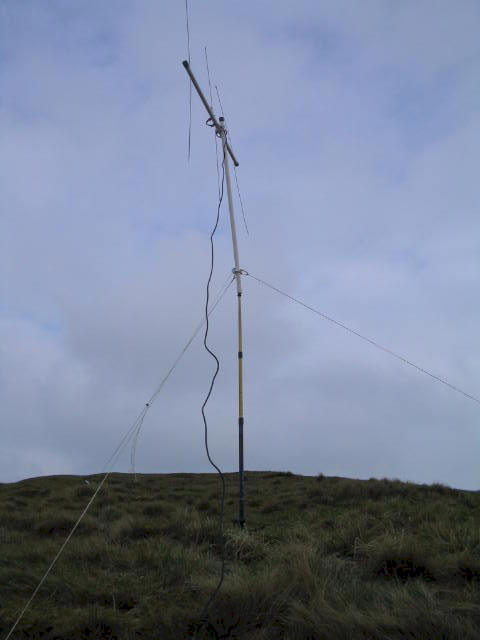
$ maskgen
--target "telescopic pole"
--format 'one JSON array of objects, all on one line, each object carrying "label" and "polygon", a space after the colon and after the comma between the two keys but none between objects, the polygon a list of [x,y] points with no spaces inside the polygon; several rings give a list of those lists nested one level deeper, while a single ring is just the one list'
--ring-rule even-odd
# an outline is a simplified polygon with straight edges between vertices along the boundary
[{"label": "telescopic pole", "polygon": [[244,458],[243,435],[244,425],[243,402],[243,351],[242,328],[242,308],[241,304],[242,298],[241,277],[242,271],[239,265],[239,260],[237,239],[231,186],[226,131],[224,118],[220,116],[219,121],[222,143],[229,210],[233,249],[235,266],[233,270],[236,279],[237,295],[238,321],[238,402],[239,452],[239,525],[242,530],[245,524],[244,507]]},{"label": "telescopic pole", "polygon": [[224,118],[221,117],[217,120],[194,76],[187,61],[183,61],[182,63],[210,117],[209,120],[215,128],[216,132],[221,137],[222,143],[227,191],[232,239],[235,266],[233,272],[235,276],[237,289],[238,329],[238,397],[239,403],[238,407],[239,445],[239,525],[242,530],[245,524],[244,505],[244,453],[243,438],[244,432],[243,395],[243,363],[242,330],[242,308],[241,304],[242,296],[241,280],[242,270],[239,265],[239,257],[230,177],[229,162],[228,156],[230,156],[235,166],[240,166],[227,140],[227,135]]}]

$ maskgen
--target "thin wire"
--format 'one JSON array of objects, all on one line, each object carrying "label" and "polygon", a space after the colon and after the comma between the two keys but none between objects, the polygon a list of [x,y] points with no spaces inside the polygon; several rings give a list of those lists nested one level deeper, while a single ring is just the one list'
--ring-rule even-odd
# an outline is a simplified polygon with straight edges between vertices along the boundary
[{"label": "thin wire", "polygon": [[[239,186],[236,168],[234,163],[233,167],[238,194],[241,207],[242,215],[247,235],[250,235],[248,228],[242,199]],[[217,84],[215,87],[222,114],[223,118],[225,116]],[[227,135],[230,139],[230,144],[233,149],[233,145],[230,133],[227,130]]]},{"label": "thin wire", "polygon": [[[131,471],[134,475],[134,481],[136,482],[137,477],[136,475],[135,466],[136,450],[140,432],[143,424],[145,416],[147,412],[146,410],[142,418],[139,422],[138,427],[137,427],[133,438],[131,452]],[[148,402],[146,405],[147,410],[151,407]]]},{"label": "thin wire", "polygon": [[480,404],[480,399],[445,380],[386,347],[367,337],[355,330],[312,307],[283,291],[250,273],[245,272],[245,275],[248,275],[258,282],[264,285],[313,312],[323,318],[365,341],[382,351],[394,357],[404,363],[412,367],[446,386],[460,394]]},{"label": "thin wire", "polygon": [[218,87],[219,86],[215,85],[215,89],[217,94],[217,96],[222,114],[222,115],[225,119],[225,116],[222,103],[221,100],[219,92]]},{"label": "thin wire", "polygon": [[[207,49],[205,45],[205,56],[206,64],[208,79],[210,95],[210,106],[213,112],[213,101],[212,88],[210,74]],[[220,196],[220,182],[219,163],[218,152],[217,137],[215,134],[214,139],[215,143],[216,159],[217,183],[218,187],[219,198]]]},{"label": "thin wire", "polygon": [[[202,319],[176,359],[149,400],[146,404],[149,408],[151,406],[162,389],[164,385],[199,332],[205,324],[205,319]],[[235,279],[235,276],[229,275],[227,279],[226,279],[217,295],[214,303],[209,311],[209,316],[211,314],[223,298],[226,293]],[[139,437],[143,422],[143,419],[138,425],[132,445],[131,458],[131,470],[136,476],[135,469],[135,462],[136,450]]]},{"label": "thin wire", "polygon": [[246,219],[243,203],[241,195],[238,181],[236,168],[235,164],[233,164],[235,180],[236,182],[237,190],[241,207],[242,214],[244,223],[246,229],[247,235],[250,235],[249,232],[247,224]]},{"label": "thin wire", "polygon": [[104,466],[105,470],[121,448],[123,451],[125,441],[128,441],[135,431],[137,429],[139,421],[142,420],[142,416],[144,411],[145,411],[145,407],[144,407],[133,424],[124,435],[119,444],[108,460]]},{"label": "thin wire", "polygon": [[211,267],[206,289],[205,317],[206,325],[204,337],[204,345],[206,350],[214,359],[216,363],[216,369],[211,381],[210,387],[201,409],[204,425],[205,443],[205,447],[208,459],[210,463],[216,470],[220,476],[222,484],[221,508],[219,522],[219,537],[222,563],[221,568],[221,575],[217,586],[204,607],[200,615],[200,619],[203,619],[209,607],[216,596],[223,582],[225,570],[225,553],[223,537],[223,525],[225,494],[225,480],[222,472],[219,467],[215,464],[210,455],[208,445],[208,431],[207,422],[205,414],[205,407],[211,395],[215,381],[220,368],[220,364],[217,357],[207,345],[207,339],[209,328],[209,316],[208,312],[209,296],[209,289],[214,267],[214,249],[213,238],[218,226],[221,204],[223,199],[225,170],[225,152],[222,164],[222,172],[221,191],[218,204],[216,221],[210,237],[211,249]]},{"label": "thin wire", "polygon": [[[136,441],[146,415],[151,406],[160,392],[167,379],[171,374],[197,334],[205,323],[204,319],[187,343],[169,371],[126,433],[106,463],[104,467],[107,471],[99,485],[62,545],[27,602],[21,611],[13,625],[4,640],[8,640],[20,621],[41,587],[52,570],[74,533],[104,484],[121,454],[129,442],[132,438]],[[229,275],[209,312],[210,315],[222,299],[231,285],[235,278]]]},{"label": "thin wire", "polygon": [[[189,118],[188,141],[188,161],[190,161],[191,149],[192,108],[192,82],[190,78],[189,87]],[[191,61],[190,50],[190,38],[189,17],[189,13],[188,0],[185,0],[186,29],[187,35],[187,44],[188,58],[189,66]]]},{"label": "thin wire", "polygon": [[139,417],[132,427],[129,431],[130,435],[128,439],[123,438],[124,443],[122,447],[117,447],[116,455],[111,456],[111,467],[107,472],[78,519],[49,566],[29,599],[21,611],[4,640],[8,640],[20,621],[41,587],[53,568],[85,515],[110,474],[113,467],[124,448],[133,434],[139,420],[139,418],[142,422],[148,409],[147,405],[142,411]]},{"label": "thin wire", "polygon": [[[200,330],[204,325],[205,325],[206,321],[205,318],[197,327],[194,333],[184,348],[165,378],[162,381],[150,399],[149,404],[153,403],[160,392],[166,380],[178,363],[181,358],[184,354]],[[211,314],[224,296],[231,285],[235,278],[229,275],[227,279],[223,285],[221,291],[218,295],[217,299],[209,311],[207,315],[211,315]]]}]

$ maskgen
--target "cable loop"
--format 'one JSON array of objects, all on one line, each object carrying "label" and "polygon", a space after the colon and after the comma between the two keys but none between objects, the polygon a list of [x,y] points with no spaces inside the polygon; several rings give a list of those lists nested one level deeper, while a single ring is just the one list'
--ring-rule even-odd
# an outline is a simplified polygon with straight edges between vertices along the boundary
[{"label": "cable loop", "polygon": [[[215,128],[215,133],[216,137],[221,138],[222,138],[222,135],[217,128],[217,127],[212,117],[209,117],[206,121],[205,125],[211,128]],[[224,129],[226,135],[227,132],[227,131],[228,130]]]}]

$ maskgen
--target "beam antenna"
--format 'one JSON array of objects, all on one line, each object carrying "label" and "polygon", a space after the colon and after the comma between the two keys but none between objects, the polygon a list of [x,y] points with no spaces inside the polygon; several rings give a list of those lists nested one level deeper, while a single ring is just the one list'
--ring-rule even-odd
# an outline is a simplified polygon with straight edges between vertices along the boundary
[{"label": "beam antenna", "polygon": [[238,413],[239,457],[239,525],[242,530],[245,524],[244,503],[244,449],[243,442],[244,424],[243,401],[243,346],[242,323],[242,295],[241,276],[245,273],[240,267],[237,238],[232,195],[228,155],[231,159],[235,167],[240,166],[227,140],[227,133],[225,120],[223,116],[217,120],[200,87],[190,68],[189,61],[183,61],[183,65],[209,116],[209,121],[216,130],[216,134],[221,138],[223,151],[228,200],[234,259],[235,266],[232,271],[235,277],[237,292],[238,334]]}]

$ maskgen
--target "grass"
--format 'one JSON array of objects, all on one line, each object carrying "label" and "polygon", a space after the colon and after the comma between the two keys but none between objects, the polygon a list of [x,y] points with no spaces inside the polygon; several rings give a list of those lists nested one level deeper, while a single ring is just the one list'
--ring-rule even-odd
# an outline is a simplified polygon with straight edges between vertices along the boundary
[{"label": "grass", "polygon": [[[235,523],[238,495],[236,474],[226,474],[227,489],[224,534],[226,566],[224,583],[203,621],[198,617],[218,582],[221,566],[218,524],[220,484],[216,474],[140,475],[112,474],[12,636],[17,639],[53,639],[168,640],[220,638],[259,640],[461,640],[480,639],[480,492],[459,491],[439,484],[419,485],[386,479],[355,480],[327,476],[304,477],[285,472],[247,472],[245,485],[247,526],[242,532]],[[101,477],[59,476],[37,478],[0,486],[0,638],[4,638],[98,484]]]}]

